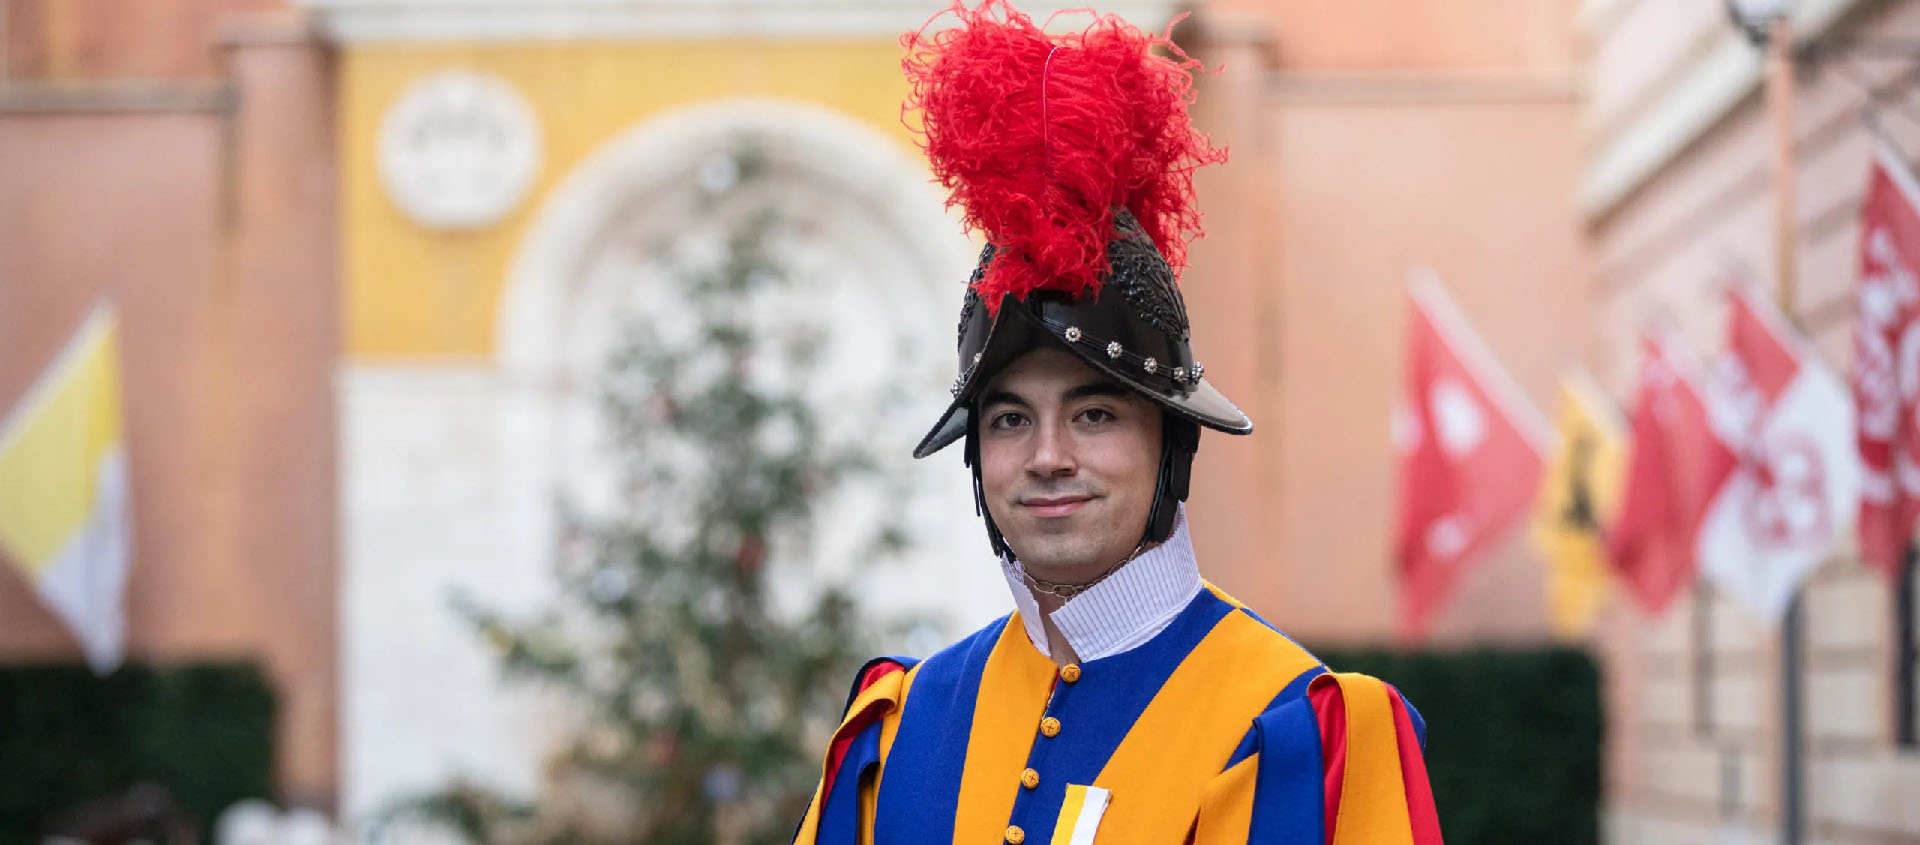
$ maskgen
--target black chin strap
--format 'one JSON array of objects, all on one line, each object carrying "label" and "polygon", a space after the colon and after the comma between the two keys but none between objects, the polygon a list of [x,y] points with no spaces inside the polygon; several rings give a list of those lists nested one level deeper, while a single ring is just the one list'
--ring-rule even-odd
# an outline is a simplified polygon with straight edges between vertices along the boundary
[{"label": "black chin strap", "polygon": [[[979,439],[976,425],[969,425],[964,441],[963,452],[963,459],[971,474],[976,512],[984,521],[992,549],[996,556],[1003,559],[1012,556],[984,501],[984,490],[980,472],[979,459]],[[977,419],[977,413],[971,416]]]},{"label": "black chin strap", "polygon": [[1161,460],[1153,508],[1150,512],[1142,543],[1163,543],[1173,531],[1179,503],[1185,501],[1189,496],[1192,463],[1196,454],[1200,432],[1198,424],[1169,412],[1163,412],[1163,439]]},{"label": "black chin strap", "polygon": [[[1163,438],[1160,464],[1153,506],[1148,516],[1141,540],[1141,546],[1165,542],[1172,534],[1179,504],[1189,496],[1192,463],[1197,450],[1200,431],[1198,424],[1170,412],[1163,412]],[[970,425],[964,441],[963,459],[971,474],[977,515],[983,519],[993,552],[1003,559],[1013,556],[985,504],[979,464],[979,445],[977,426]]]}]

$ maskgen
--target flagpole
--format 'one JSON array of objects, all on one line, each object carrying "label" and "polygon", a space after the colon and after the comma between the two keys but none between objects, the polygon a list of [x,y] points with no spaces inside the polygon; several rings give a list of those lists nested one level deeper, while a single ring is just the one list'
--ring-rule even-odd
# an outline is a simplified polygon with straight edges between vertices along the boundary
[{"label": "flagpole", "polygon": [[[1780,310],[1790,325],[1797,325],[1796,245],[1797,241],[1794,116],[1793,33],[1790,15],[1780,13],[1768,23],[1766,97],[1774,138],[1772,162],[1775,209],[1776,275]],[[1801,733],[1802,702],[1801,698],[1803,622],[1801,592],[1796,586],[1783,621],[1780,644],[1780,671],[1782,691],[1781,736],[1781,839],[1788,845],[1798,845],[1802,839],[1803,769]]]},{"label": "flagpole", "polygon": [[1914,712],[1916,691],[1916,645],[1914,633],[1905,627],[1915,618],[1916,578],[1920,578],[1919,568],[1920,546],[1910,539],[1904,551],[1900,572],[1896,580],[1897,590],[1896,599],[1894,649],[1896,665],[1896,746],[1911,747],[1916,743],[1916,720],[1905,715]]}]

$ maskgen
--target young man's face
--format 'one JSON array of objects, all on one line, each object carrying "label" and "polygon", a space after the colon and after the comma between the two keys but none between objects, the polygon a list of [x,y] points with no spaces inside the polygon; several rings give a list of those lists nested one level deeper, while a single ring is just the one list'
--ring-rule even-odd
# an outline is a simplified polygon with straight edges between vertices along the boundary
[{"label": "young man's face", "polygon": [[1126,557],[1140,542],[1154,497],[1162,442],[1162,414],[1155,404],[1100,374],[1065,350],[1049,347],[1033,350],[1004,369],[987,384],[975,423],[979,432],[981,478],[987,509],[1012,551],[1036,575],[1049,580],[1074,580],[1095,575]]}]

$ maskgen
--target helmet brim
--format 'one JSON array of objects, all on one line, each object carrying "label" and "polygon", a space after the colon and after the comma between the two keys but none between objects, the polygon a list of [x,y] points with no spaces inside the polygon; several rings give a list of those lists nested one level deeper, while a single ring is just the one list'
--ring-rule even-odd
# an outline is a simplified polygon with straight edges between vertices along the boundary
[{"label": "helmet brim", "polygon": [[1171,412],[1207,428],[1235,435],[1252,434],[1254,424],[1237,405],[1204,378],[1188,382],[1185,390],[1168,390],[1164,380],[1151,381],[1115,366],[1113,360],[1082,343],[1070,343],[1047,326],[1049,321],[1026,304],[1009,301],[996,319],[978,361],[956,381],[953,401],[913,451],[914,458],[926,458],[965,436],[972,421],[972,411],[979,395],[995,374],[1029,352],[1046,345],[1067,350],[1090,367]]}]

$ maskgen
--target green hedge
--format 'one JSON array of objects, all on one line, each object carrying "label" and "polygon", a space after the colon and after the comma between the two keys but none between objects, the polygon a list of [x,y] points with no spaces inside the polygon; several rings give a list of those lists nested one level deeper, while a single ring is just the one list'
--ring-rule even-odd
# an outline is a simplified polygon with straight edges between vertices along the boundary
[{"label": "green hedge", "polygon": [[1323,649],[1314,651],[1331,668],[1377,675],[1397,687],[1426,720],[1428,769],[1446,841],[1451,845],[1494,845],[1498,843],[1597,843],[1602,724],[1600,675],[1594,661],[1583,651],[1558,647],[1531,649],[1481,649],[1451,652]]},{"label": "green hedge", "polygon": [[0,667],[0,828],[0,845],[38,843],[50,823],[84,805],[125,795],[137,784],[150,783],[164,787],[203,841],[216,815],[236,800],[271,796],[276,694],[259,667],[246,663],[155,666],[129,665],[102,679],[83,666],[49,665]]}]

